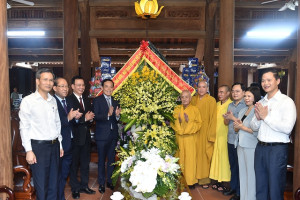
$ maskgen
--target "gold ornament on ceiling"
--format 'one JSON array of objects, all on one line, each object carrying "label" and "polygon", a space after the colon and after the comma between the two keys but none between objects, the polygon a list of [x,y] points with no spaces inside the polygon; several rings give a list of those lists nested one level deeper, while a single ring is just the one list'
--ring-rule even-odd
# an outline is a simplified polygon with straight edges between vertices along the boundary
[{"label": "gold ornament on ceiling", "polygon": [[135,10],[138,16],[144,19],[155,18],[159,15],[161,11],[164,6],[162,6],[159,8],[157,1],[158,0],[140,0],[140,2],[135,2]]}]

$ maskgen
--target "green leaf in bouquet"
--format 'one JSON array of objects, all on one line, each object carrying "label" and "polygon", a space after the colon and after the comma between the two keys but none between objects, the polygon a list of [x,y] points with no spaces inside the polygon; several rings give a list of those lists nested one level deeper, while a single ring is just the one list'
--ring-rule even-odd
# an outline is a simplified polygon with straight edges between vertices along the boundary
[{"label": "green leaf in bouquet", "polygon": [[129,151],[121,146],[120,147],[121,151],[124,152],[129,156]]},{"label": "green leaf in bouquet", "polygon": [[137,119],[136,118],[132,120],[124,127],[124,132],[128,131],[129,129],[130,127],[131,129],[131,125],[132,126],[136,123]]},{"label": "green leaf in bouquet", "polygon": [[114,170],[111,178],[112,180],[112,184],[115,186],[118,179],[120,175],[121,171],[121,167],[120,166],[116,166]]},{"label": "green leaf in bouquet", "polygon": [[163,182],[161,178],[162,177],[158,177],[157,179],[157,183],[155,189],[153,190],[155,194],[159,195],[157,196],[162,196],[168,192],[169,191],[169,187],[165,184]]},{"label": "green leaf in bouquet", "polygon": [[122,115],[121,113],[120,120],[121,121],[125,123],[129,123],[131,121],[128,117],[128,115]]},{"label": "green leaf in bouquet", "polygon": [[148,193],[150,192],[145,192],[147,193],[142,193],[145,198],[150,198],[154,193],[155,192]]},{"label": "green leaf in bouquet", "polygon": [[172,122],[176,121],[175,120],[175,119],[171,113],[169,113],[161,112],[160,114],[168,120]]}]

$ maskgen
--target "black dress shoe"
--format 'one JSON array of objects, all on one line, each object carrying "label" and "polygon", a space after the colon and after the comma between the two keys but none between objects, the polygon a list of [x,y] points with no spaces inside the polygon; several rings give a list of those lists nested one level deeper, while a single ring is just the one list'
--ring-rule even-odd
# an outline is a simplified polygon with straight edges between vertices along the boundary
[{"label": "black dress shoe", "polygon": [[240,196],[236,194],[231,198],[229,199],[231,200],[240,200]]},{"label": "black dress shoe", "polygon": [[72,191],[72,198],[75,199],[79,199],[80,197],[80,193],[78,191],[74,191],[73,193]]},{"label": "black dress shoe", "polygon": [[81,188],[80,191],[82,193],[91,194],[95,194],[95,191],[87,187],[85,188]]},{"label": "black dress shoe", "polygon": [[190,185],[188,186],[190,190],[191,189],[195,189],[195,183],[194,185]]},{"label": "black dress shoe", "polygon": [[229,190],[223,192],[223,194],[226,196],[233,195],[237,192],[236,191],[231,189]]},{"label": "black dress shoe", "polygon": [[104,185],[99,185],[99,191],[101,194],[105,193],[105,189]]},{"label": "black dress shoe", "polygon": [[107,187],[111,189],[112,190],[114,190],[114,187],[112,183],[107,182]]}]

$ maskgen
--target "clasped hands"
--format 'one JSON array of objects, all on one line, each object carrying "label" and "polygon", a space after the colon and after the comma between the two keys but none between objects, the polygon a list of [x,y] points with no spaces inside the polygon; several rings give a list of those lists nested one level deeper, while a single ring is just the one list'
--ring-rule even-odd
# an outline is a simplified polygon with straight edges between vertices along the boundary
[{"label": "clasped hands", "polygon": [[[184,118],[187,123],[189,120],[189,118],[187,114],[185,112],[184,114]],[[182,120],[180,116],[181,115],[180,112],[178,117],[179,123],[182,123]]]},{"label": "clasped hands", "polygon": [[[118,105],[115,111],[116,118],[117,117],[119,117],[121,112],[121,108],[119,108]],[[114,109],[114,107],[112,106],[110,106],[108,114],[109,117],[112,116]]]},{"label": "clasped hands", "polygon": [[264,106],[259,102],[258,101],[255,105],[255,115],[258,121],[259,120],[264,120],[268,114],[268,106]]}]

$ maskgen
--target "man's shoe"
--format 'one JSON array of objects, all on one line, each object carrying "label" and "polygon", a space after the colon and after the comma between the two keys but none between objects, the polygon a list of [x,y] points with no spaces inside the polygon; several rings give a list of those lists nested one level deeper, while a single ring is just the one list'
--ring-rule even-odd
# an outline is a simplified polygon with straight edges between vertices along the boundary
[{"label": "man's shoe", "polygon": [[237,192],[236,191],[231,189],[229,190],[223,192],[223,194],[226,196],[233,195]]},{"label": "man's shoe", "polygon": [[80,197],[80,193],[78,191],[74,191],[73,193],[72,191],[72,198],[75,199],[79,199]]},{"label": "man's shoe", "polygon": [[240,196],[236,194],[229,200],[240,200]]},{"label": "man's shoe", "polygon": [[113,187],[112,183],[107,182],[107,187],[111,189],[112,190],[114,190],[114,185]]},{"label": "man's shoe", "polygon": [[105,189],[104,185],[99,185],[99,191],[101,194],[105,193]]},{"label": "man's shoe", "polygon": [[95,194],[95,191],[91,189],[88,187],[84,188],[81,188],[80,191],[82,193],[91,194]]}]

